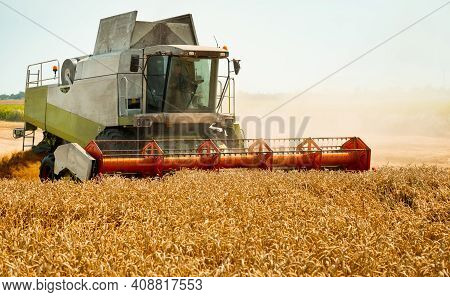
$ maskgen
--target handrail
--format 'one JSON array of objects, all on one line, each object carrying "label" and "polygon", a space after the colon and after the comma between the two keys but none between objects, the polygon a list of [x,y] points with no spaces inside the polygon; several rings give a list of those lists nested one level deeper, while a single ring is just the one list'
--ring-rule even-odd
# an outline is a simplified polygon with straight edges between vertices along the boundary
[{"label": "handrail", "polygon": [[[224,106],[226,102],[222,102],[226,100],[229,102],[225,105],[229,108],[225,108],[225,113],[235,115],[236,102],[235,97],[235,77],[219,76],[218,84],[221,91],[217,96],[219,100],[222,99],[219,103],[219,104],[217,112],[223,113]],[[225,79],[226,79],[225,84],[220,80],[220,78]]]},{"label": "handrail", "polygon": [[[35,88],[36,87],[44,85],[42,83],[46,81],[56,80],[57,78],[58,84],[59,87],[60,83],[60,65],[59,60],[55,59],[51,60],[28,65],[27,67],[26,88],[29,88],[30,84],[35,84]],[[43,74],[42,76],[43,70],[42,72],[44,63],[45,64],[53,63],[56,62],[58,67],[54,77],[52,78],[47,78],[43,79]],[[30,72],[30,68],[34,66],[39,66],[38,72],[36,73],[32,73]],[[33,76],[31,75],[35,75],[37,76],[37,80],[30,81],[30,76]]]},{"label": "handrail", "polygon": [[[221,91],[218,104],[216,108],[217,113],[218,112],[221,111],[222,113],[222,107],[223,101],[225,97],[227,89],[229,90],[230,86],[230,82],[232,79],[231,74],[230,61],[227,57],[228,64],[227,62],[228,69],[228,73],[226,77],[224,77],[222,78],[226,78],[223,89]],[[230,93],[228,97],[228,98],[230,102]],[[231,114],[231,110],[229,110],[230,115]],[[234,111],[232,114],[234,115]]]},{"label": "handrail", "polygon": [[125,76],[123,76],[120,80],[120,85],[124,79],[125,81],[125,99],[128,99],[128,83],[129,81],[127,77]]},{"label": "handrail", "polygon": [[[122,110],[119,109],[119,116],[126,116],[127,114],[127,109],[128,91],[128,83],[129,81],[127,77],[126,76],[122,76],[119,81],[119,106],[120,106]],[[122,81],[125,81],[125,95],[124,97],[121,91]],[[124,99],[124,100],[122,99],[123,97]]]}]

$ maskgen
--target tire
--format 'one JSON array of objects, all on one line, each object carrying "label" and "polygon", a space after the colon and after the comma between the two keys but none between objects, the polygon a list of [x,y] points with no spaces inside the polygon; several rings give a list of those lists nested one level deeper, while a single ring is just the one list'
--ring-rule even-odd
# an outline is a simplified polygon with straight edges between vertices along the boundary
[{"label": "tire", "polygon": [[67,169],[63,169],[58,175],[56,179],[61,180],[79,181],[79,180],[72,172]]},{"label": "tire", "polygon": [[[136,139],[136,134],[130,129],[107,128],[99,134],[96,138],[96,140],[101,140],[105,142],[98,144],[102,150],[131,150],[135,149],[136,143],[131,141]],[[115,140],[122,140],[116,143]],[[128,140],[130,141],[123,141]],[[110,141],[107,140],[112,140]]]},{"label": "tire", "polygon": [[57,179],[57,177],[54,173],[54,169],[55,157],[53,153],[51,153],[42,159],[39,172],[39,177],[42,182],[49,181],[53,181]]},{"label": "tire", "polygon": [[54,152],[58,146],[62,145],[65,141],[62,139],[44,130],[43,134],[44,136],[41,142],[40,142],[36,145],[32,147],[32,151],[37,154],[49,154]]},{"label": "tire", "polygon": [[95,138],[98,140],[123,140],[127,139],[126,136],[126,135],[122,130],[114,128],[110,128],[109,130],[108,128],[104,130]]}]

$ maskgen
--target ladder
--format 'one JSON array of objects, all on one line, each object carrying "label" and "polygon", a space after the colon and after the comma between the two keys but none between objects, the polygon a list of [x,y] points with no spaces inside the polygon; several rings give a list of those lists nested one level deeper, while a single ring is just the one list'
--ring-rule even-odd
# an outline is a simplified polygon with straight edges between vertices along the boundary
[{"label": "ladder", "polygon": [[[23,141],[22,146],[22,150],[25,151],[25,147],[26,148],[30,147],[31,149],[34,145],[35,139],[35,132],[36,130],[27,131],[26,128],[26,124],[24,127],[23,138],[22,136]],[[27,143],[26,139],[31,139],[31,144]]]}]

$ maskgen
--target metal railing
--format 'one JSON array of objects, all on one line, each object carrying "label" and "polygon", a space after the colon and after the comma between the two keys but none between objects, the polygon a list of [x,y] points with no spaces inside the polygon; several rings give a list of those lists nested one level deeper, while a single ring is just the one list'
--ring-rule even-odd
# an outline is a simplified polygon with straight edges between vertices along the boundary
[{"label": "metal railing", "polygon": [[[58,60],[57,59],[53,59],[53,60],[46,61],[38,63],[28,65],[27,69],[26,84],[26,88],[33,87],[38,87],[43,85],[43,82],[52,81],[56,81],[56,79],[59,86],[60,84],[60,64]],[[57,65],[57,71],[55,72],[53,77],[44,78],[43,75],[43,65],[47,64],[51,64],[49,63],[56,63]],[[35,69],[37,72],[33,73],[32,74],[31,69]],[[35,80],[31,80],[34,76]]]},{"label": "metal railing", "polygon": [[[351,140],[358,139],[355,137],[323,137],[319,138],[286,138],[264,139],[260,138],[238,139],[216,139],[212,140],[218,148],[221,154],[230,155],[236,155],[252,153],[253,145],[262,141],[270,147],[270,151],[276,154],[287,154],[298,153],[299,151],[306,152],[318,152],[329,153],[347,151],[358,151],[367,149],[347,148],[343,148],[343,145]],[[200,139],[174,139],[120,140],[96,140],[97,144],[104,153],[105,156],[124,156],[128,157],[137,156],[141,154],[143,148],[148,142],[156,141],[163,152],[165,156],[196,156],[200,154],[197,151],[198,147],[208,139],[198,138]],[[267,151],[264,147],[261,151]]]},{"label": "metal railing", "polygon": [[221,113],[229,114],[231,115],[235,115],[236,104],[235,99],[236,96],[235,91],[235,81],[234,77],[230,77],[229,80],[227,76],[219,76],[218,82],[220,90],[219,95],[218,93],[217,97],[219,101],[222,97],[222,93],[223,94],[223,98],[218,111]]}]

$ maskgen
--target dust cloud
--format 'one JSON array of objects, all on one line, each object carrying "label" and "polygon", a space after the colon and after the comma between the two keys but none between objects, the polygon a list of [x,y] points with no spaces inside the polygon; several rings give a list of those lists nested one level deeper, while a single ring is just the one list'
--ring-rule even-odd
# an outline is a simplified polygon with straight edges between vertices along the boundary
[{"label": "dust cloud", "polygon": [[[260,94],[238,93],[237,98],[237,113],[246,133],[246,137],[252,138],[263,137],[317,137],[340,136],[359,136],[371,147],[373,166],[390,165],[405,165],[426,164],[450,167],[450,89],[421,88],[410,90],[389,89],[382,91],[360,90],[352,92],[332,91],[308,93],[293,100],[279,109],[271,113],[275,109],[296,94]],[[256,118],[269,114],[261,122]]]}]

